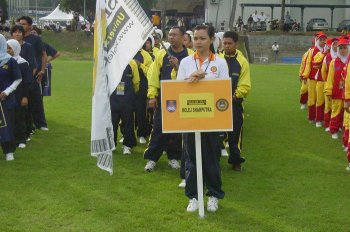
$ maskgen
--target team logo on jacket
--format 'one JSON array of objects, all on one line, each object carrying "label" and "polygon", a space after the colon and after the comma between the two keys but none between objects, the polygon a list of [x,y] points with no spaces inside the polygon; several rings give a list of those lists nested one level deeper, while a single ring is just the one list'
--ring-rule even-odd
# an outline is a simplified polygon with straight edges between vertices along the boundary
[{"label": "team logo on jacket", "polygon": [[227,100],[225,99],[219,99],[216,103],[216,108],[220,111],[226,111],[228,108],[229,104]]},{"label": "team logo on jacket", "polygon": [[166,107],[167,111],[171,113],[176,111],[176,100],[166,100]]},{"label": "team logo on jacket", "polygon": [[210,70],[212,71],[210,72],[215,72],[213,73],[217,72],[217,67],[216,66],[212,66]]}]

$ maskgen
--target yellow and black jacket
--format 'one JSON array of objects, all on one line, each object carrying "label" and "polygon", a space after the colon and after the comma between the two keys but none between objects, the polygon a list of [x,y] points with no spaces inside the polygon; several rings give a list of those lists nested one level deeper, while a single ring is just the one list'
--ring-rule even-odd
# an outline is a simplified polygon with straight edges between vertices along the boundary
[{"label": "yellow and black jacket", "polygon": [[225,52],[220,53],[219,56],[225,59],[227,63],[229,70],[229,75],[232,80],[232,89],[233,95],[237,98],[245,98],[249,93],[251,89],[250,71],[249,64],[245,57],[243,55],[239,50],[236,50],[236,53],[233,55],[226,55]]}]

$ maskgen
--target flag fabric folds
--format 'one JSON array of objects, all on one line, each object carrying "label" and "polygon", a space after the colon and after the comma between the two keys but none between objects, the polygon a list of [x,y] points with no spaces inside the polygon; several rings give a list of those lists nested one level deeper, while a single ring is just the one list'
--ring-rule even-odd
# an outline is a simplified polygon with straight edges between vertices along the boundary
[{"label": "flag fabric folds", "polygon": [[94,58],[93,81],[92,113],[91,134],[91,155],[97,157],[97,166],[102,169],[107,171],[113,175],[113,159],[112,152],[115,148],[112,122],[111,121],[111,113],[109,99],[110,95],[117,87],[121,79],[124,70],[130,61],[142,46],[153,30],[152,24],[139,4],[136,0],[96,0],[96,12],[94,30]]}]

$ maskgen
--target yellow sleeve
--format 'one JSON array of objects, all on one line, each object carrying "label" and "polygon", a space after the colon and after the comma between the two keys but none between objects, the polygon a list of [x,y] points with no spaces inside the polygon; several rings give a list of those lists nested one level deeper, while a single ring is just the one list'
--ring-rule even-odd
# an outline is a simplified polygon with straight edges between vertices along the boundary
[{"label": "yellow sleeve", "polygon": [[148,52],[143,49],[141,49],[141,54],[143,57],[143,63],[141,63],[140,67],[142,70],[145,76],[147,76],[147,73],[150,66],[153,61],[152,62],[152,58],[151,56]]},{"label": "yellow sleeve", "polygon": [[159,48],[155,47],[153,47],[153,56],[156,57],[156,56],[160,50]]},{"label": "yellow sleeve", "polygon": [[132,81],[135,93],[137,93],[139,90],[140,77],[137,64],[134,60],[131,60],[129,63],[130,67],[131,65],[132,73]]},{"label": "yellow sleeve", "polygon": [[326,57],[325,57],[322,63],[321,70],[321,74],[323,82],[324,81],[326,80],[327,70],[327,68]]},{"label": "yellow sleeve", "polygon": [[155,58],[151,72],[149,76],[148,83],[148,90],[147,97],[151,99],[152,98],[154,98],[158,96],[158,90],[160,87],[160,79],[159,81],[160,71],[163,64],[163,59],[166,54],[166,52],[165,50],[161,50],[157,55]]},{"label": "yellow sleeve", "polygon": [[299,71],[299,77],[302,77],[303,72],[305,68],[305,65],[309,50],[303,54],[301,63]]},{"label": "yellow sleeve", "polygon": [[311,63],[312,59],[313,49],[310,49],[307,56],[305,64],[305,66],[302,76],[304,79],[308,79],[311,71]]},{"label": "yellow sleeve", "polygon": [[251,89],[251,88],[250,69],[249,64],[246,59],[241,56],[240,57],[239,62],[241,65],[241,72],[238,81],[236,90],[234,94],[237,98],[245,98],[249,93]]},{"label": "yellow sleeve", "polygon": [[348,66],[345,79],[345,102],[350,102],[350,69],[349,65],[350,65],[348,62]]},{"label": "yellow sleeve", "polygon": [[335,73],[334,68],[334,60],[332,60],[329,66],[329,72],[328,70],[327,80],[325,88],[325,93],[327,96],[331,96],[333,91],[334,74]]},{"label": "yellow sleeve", "polygon": [[318,52],[314,57],[312,64],[314,69],[315,68],[320,69],[323,61],[324,56],[325,57],[324,53],[320,52]]},{"label": "yellow sleeve", "polygon": [[[178,74],[177,69],[176,71],[173,67],[171,74],[171,79],[174,80],[177,78],[177,72]],[[195,53],[194,52],[192,49],[191,49],[187,48],[187,51],[189,56]]]},{"label": "yellow sleeve", "polygon": [[147,78],[148,84],[150,81],[150,77],[152,74],[152,72],[154,63],[153,61],[149,68],[146,76]]}]

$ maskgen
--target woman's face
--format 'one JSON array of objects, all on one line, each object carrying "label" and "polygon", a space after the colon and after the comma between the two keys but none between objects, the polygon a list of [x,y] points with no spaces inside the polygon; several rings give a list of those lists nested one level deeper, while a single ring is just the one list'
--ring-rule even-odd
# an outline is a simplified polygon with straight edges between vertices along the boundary
[{"label": "woman's face", "polygon": [[152,49],[151,42],[150,41],[146,41],[145,46],[146,44],[145,49],[146,51],[150,51]]},{"label": "woman's face", "polygon": [[183,45],[187,48],[192,48],[193,46],[193,44],[191,40],[189,35],[188,34],[184,34]]},{"label": "woman's face", "polygon": [[14,52],[12,48],[8,45],[7,46],[7,53],[12,56],[14,56]]},{"label": "woman's face", "polygon": [[348,53],[348,46],[347,45],[343,45],[343,44],[339,46],[339,52],[341,56],[346,56]]},{"label": "woman's face", "polygon": [[334,52],[337,52],[337,48],[338,42],[336,41],[334,41],[332,45],[332,48]]},{"label": "woman's face", "polygon": [[17,31],[14,31],[12,35],[13,39],[16,39],[18,41],[22,41],[23,39],[23,33],[19,30],[15,30]]},{"label": "woman's face", "polygon": [[201,30],[195,30],[194,33],[194,46],[198,52],[201,52],[209,50],[210,45],[213,41],[213,38],[210,38],[208,34],[208,31],[204,29],[199,29]]}]

